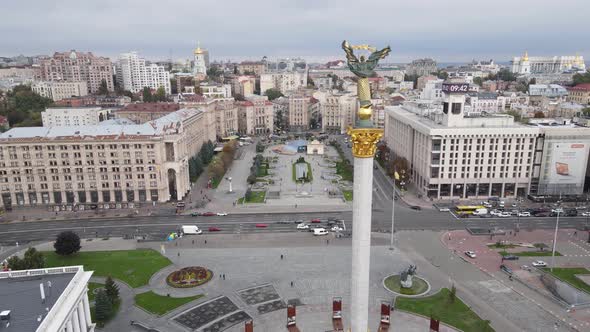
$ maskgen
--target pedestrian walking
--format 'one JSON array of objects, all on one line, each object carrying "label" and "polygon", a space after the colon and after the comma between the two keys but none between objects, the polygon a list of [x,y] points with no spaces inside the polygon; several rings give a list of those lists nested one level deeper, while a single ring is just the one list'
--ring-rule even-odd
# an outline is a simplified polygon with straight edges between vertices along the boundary
[{"label": "pedestrian walking", "polygon": [[180,252],[178,252],[178,257],[180,257]]},{"label": "pedestrian walking", "polygon": [[204,240],[204,243],[207,244],[207,240]]},{"label": "pedestrian walking", "polygon": [[223,280],[227,279],[226,278],[224,273],[223,276]]},{"label": "pedestrian walking", "polygon": [[290,283],[291,287],[294,287],[294,283],[292,280]]},{"label": "pedestrian walking", "polygon": [[326,239],[326,244],[329,245],[329,239]]},{"label": "pedestrian walking", "polygon": [[192,242],[193,246],[195,243],[195,241],[193,239]]},{"label": "pedestrian walking", "polygon": [[283,260],[284,257],[282,253],[280,256],[281,261],[282,260]]}]

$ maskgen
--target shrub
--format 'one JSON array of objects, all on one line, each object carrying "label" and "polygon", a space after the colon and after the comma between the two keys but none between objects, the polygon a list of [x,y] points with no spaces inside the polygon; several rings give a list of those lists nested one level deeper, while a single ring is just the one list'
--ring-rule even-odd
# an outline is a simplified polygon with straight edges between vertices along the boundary
[{"label": "shrub", "polygon": [[55,252],[59,255],[70,255],[77,252],[81,249],[79,236],[75,233],[71,231],[64,231],[59,234],[54,244]]},{"label": "shrub", "polygon": [[111,276],[108,276],[105,283],[105,290],[106,294],[111,302],[114,304],[115,303],[119,300],[119,289],[117,285],[115,283]]}]

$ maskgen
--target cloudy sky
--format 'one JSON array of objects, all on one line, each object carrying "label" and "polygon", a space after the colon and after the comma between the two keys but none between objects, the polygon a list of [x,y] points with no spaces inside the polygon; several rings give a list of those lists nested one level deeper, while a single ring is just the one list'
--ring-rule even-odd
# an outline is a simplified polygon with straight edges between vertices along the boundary
[{"label": "cloudy sky", "polygon": [[0,0],[0,56],[43,54],[72,49],[94,52],[99,55],[114,56],[122,52],[134,50],[151,59],[188,58],[197,41],[210,51],[213,59],[235,59],[287,56],[313,56],[320,60],[343,56],[339,45],[344,38],[354,43],[369,43],[379,47],[389,45],[393,48],[388,62],[405,62],[417,57],[433,57],[440,62],[468,61],[475,58],[493,58],[497,61],[506,61],[528,49],[530,55],[562,55],[579,53],[590,61],[589,0],[498,0],[492,1],[470,0],[256,0],[167,0],[24,0],[18,1]]}]

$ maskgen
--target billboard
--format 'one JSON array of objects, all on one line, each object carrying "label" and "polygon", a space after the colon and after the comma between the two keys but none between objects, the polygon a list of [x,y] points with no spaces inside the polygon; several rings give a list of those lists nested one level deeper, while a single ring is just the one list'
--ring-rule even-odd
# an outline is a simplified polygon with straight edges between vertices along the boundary
[{"label": "billboard", "polygon": [[554,143],[552,150],[551,164],[547,166],[549,170],[548,184],[583,184],[585,179],[587,159],[588,159],[588,151],[589,145],[586,143]]}]

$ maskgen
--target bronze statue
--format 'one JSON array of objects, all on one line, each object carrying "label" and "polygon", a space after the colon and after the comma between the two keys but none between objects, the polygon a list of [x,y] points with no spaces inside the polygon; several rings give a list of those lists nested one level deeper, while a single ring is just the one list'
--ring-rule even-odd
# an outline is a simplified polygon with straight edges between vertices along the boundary
[{"label": "bronze statue", "polygon": [[[377,51],[373,48],[367,45],[351,46],[346,40],[342,42],[342,47],[346,54],[349,69],[357,76],[361,78],[365,78],[377,76],[374,70],[375,66],[376,67],[379,60],[385,58],[389,54],[391,50],[389,46],[379,51]],[[373,51],[366,60],[362,54],[359,59],[354,55],[353,50],[355,49],[364,49],[368,50]]]}]

